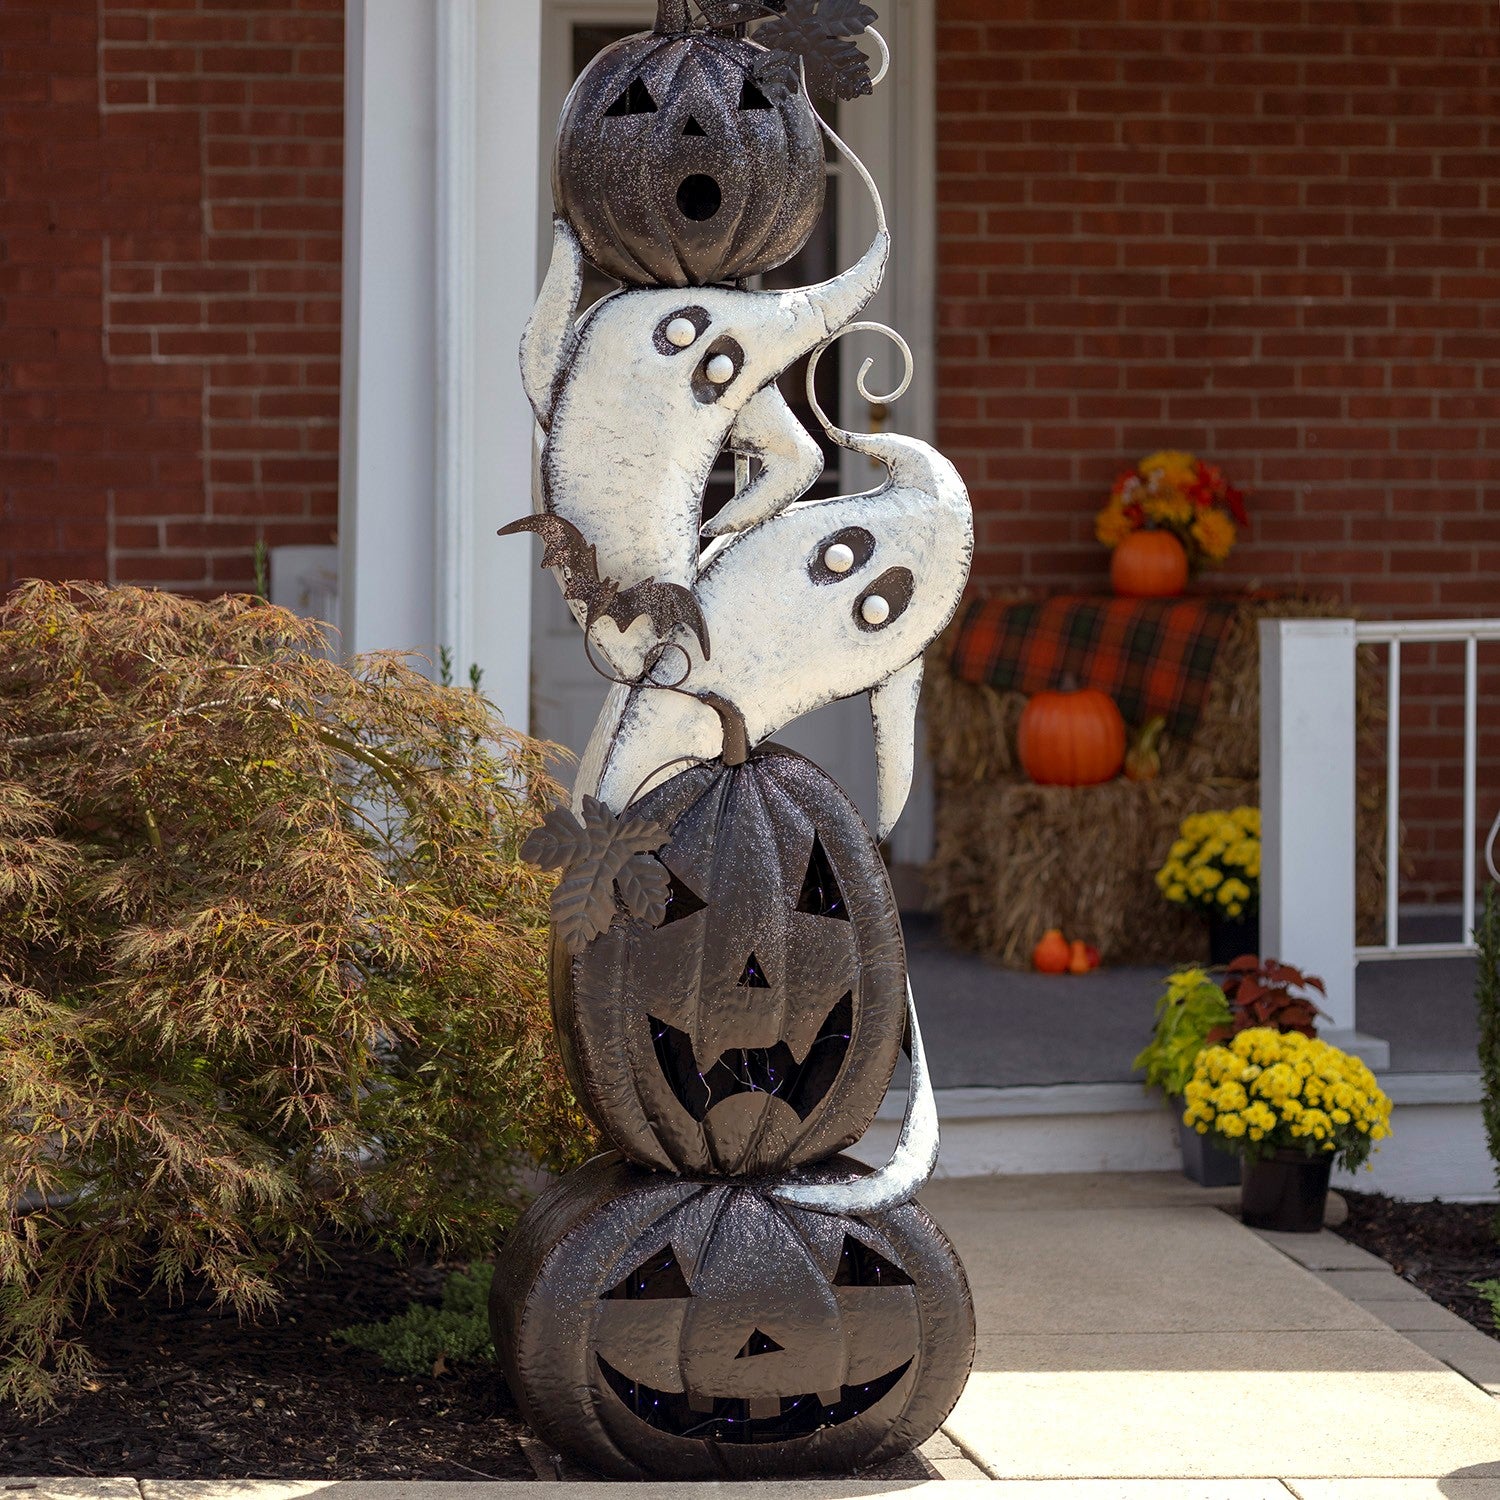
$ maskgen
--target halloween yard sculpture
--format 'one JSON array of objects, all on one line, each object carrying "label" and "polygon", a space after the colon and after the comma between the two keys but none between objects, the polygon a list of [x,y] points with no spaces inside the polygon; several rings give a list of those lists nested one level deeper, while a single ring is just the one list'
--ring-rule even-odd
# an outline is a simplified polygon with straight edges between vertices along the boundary
[{"label": "halloween yard sculpture", "polygon": [[[865,399],[895,399],[911,378],[910,351],[893,331],[857,320],[883,275],[890,241],[874,181],[816,111],[810,94],[853,99],[881,81],[887,53],[861,0],[660,0],[656,29],[606,48],[583,72],[562,111],[554,168],[554,254],[521,348],[522,377],[540,429],[536,513],[503,529],[536,532],[597,669],[614,683],[579,769],[572,806],[556,809],[528,841],[527,856],[562,873],[553,901],[552,1001],[561,1049],[574,1088],[615,1149],[545,1191],[500,1252],[490,1311],[510,1389],[540,1437],[585,1466],[617,1477],[679,1479],[850,1471],[903,1453],[934,1432],[962,1391],[973,1353],[973,1312],[961,1266],[942,1233],[912,1200],[936,1163],[937,1127],[896,907],[878,848],[909,793],[922,653],[955,612],[972,556],[972,515],[958,472],[930,446],[904,436],[850,433],[828,420],[812,390],[817,357],[841,334],[873,328],[895,339],[908,363],[900,389]],[[799,251],[822,211],[824,136],[864,182],[876,209],[877,235],[854,266],[820,285],[774,293],[744,283]],[[868,693],[878,753],[875,835],[824,771],[768,738],[802,713]],[[804,501],[824,458],[781,394],[777,379],[809,354],[808,401],[829,439],[884,466],[886,479],[867,493]],[[892,1160],[873,1172],[838,1154],[868,1129],[904,1046],[911,1062],[906,1118]],[[721,451],[736,455],[736,496],[705,525],[703,490]],[[584,259],[625,284],[578,318]],[[872,77],[860,34],[883,59]]]}]

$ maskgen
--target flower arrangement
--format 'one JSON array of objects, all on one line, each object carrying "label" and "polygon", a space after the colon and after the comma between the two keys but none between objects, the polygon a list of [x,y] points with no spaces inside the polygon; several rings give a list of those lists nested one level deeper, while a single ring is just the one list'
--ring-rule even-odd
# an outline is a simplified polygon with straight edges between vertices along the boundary
[{"label": "flower arrangement", "polygon": [[1376,1142],[1390,1135],[1391,1103],[1363,1061],[1327,1043],[1293,1032],[1256,1028],[1240,1032],[1227,1044],[1208,1047],[1198,1054],[1191,1079],[1186,1083],[1183,1123],[1201,1134],[1213,1133],[1224,1148],[1254,1163],[1284,1149],[1300,1150],[1309,1157],[1331,1154],[1336,1164],[1351,1170],[1367,1162]]},{"label": "flower arrangement", "polygon": [[1167,901],[1199,910],[1210,916],[1237,920],[1245,917],[1258,906],[1261,853],[1261,819],[1258,807],[1241,806],[1228,811],[1214,811],[1190,815],[1181,822],[1179,832],[1154,880]]},{"label": "flower arrangement", "polygon": [[1227,558],[1236,540],[1236,528],[1248,525],[1243,493],[1227,481],[1220,469],[1185,451],[1163,450],[1145,456],[1133,471],[1127,471],[1117,479],[1104,506],[1095,517],[1095,537],[1111,551],[1135,531],[1164,529],[1181,541],[1193,573]]}]

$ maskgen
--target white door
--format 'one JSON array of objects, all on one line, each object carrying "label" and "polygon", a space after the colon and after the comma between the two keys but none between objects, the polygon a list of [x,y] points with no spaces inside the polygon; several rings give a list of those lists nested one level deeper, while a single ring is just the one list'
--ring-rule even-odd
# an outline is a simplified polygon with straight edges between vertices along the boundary
[{"label": "white door", "polygon": [[[838,359],[823,360],[819,382],[823,404],[855,429],[882,422],[921,437],[931,436],[932,285],[930,263],[930,106],[923,121],[920,103],[931,95],[920,83],[930,59],[931,0],[885,0],[881,28],[892,45],[893,71],[873,95],[842,107],[833,123],[879,182],[896,239],[885,284],[864,317],[892,323],[908,338],[919,360],[918,381],[897,410],[873,414],[853,390],[854,373],[866,355],[877,361],[867,381],[872,390],[889,389],[900,371],[886,340],[856,335],[841,342]],[[656,11],[652,0],[545,0],[542,48],[542,200],[539,204],[538,281],[551,251],[550,157],[555,123],[572,80],[595,53],[619,37],[650,28]],[[548,579],[533,592],[532,669],[532,732],[581,752],[596,719],[608,685],[587,665],[576,623]],[[815,759],[849,792],[868,819],[873,819],[875,796],[874,750],[867,701],[863,696],[830,705],[790,725],[775,737]],[[858,259],[874,233],[873,209],[853,173],[830,151],[828,208],[808,245],[791,263],[758,280],[767,286],[808,284]],[[830,463],[812,494],[849,493],[877,483],[882,474],[871,461],[825,444]],[[713,510],[729,496],[733,467],[723,458],[705,498],[705,509]],[[805,411],[801,365],[784,382],[789,402]],[[906,826],[924,817],[925,800],[915,788]],[[585,303],[614,284],[598,276],[585,284]],[[922,843],[921,827],[897,836],[898,846]],[[917,241],[905,240],[908,218],[916,220]]]}]

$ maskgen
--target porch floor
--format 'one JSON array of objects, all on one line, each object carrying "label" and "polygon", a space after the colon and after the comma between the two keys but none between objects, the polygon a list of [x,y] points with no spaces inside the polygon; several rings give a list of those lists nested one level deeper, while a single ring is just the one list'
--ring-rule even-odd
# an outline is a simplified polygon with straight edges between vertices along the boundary
[{"label": "porch floor", "polygon": [[[1103,968],[1087,976],[1051,976],[1006,969],[946,944],[934,916],[909,913],[904,917],[910,974],[934,1085],[938,1089],[1122,1082],[1132,1079],[1131,1061],[1147,1040],[1160,983],[1169,966]],[[1392,1073],[1472,1073],[1476,1070],[1477,1027],[1473,958],[1386,961],[1362,964],[1357,971],[1356,1001],[1358,1030],[1390,1042]]]}]

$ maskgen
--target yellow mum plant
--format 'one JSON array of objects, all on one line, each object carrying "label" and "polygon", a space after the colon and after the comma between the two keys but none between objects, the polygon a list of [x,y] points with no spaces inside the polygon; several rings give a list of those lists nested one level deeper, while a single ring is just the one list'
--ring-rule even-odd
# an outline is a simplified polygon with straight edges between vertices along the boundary
[{"label": "yellow mum plant", "polygon": [[1253,1161],[1287,1148],[1304,1151],[1310,1157],[1332,1152],[1336,1164],[1350,1170],[1366,1163],[1376,1143],[1390,1134],[1391,1104],[1364,1061],[1327,1043],[1293,1032],[1254,1028],[1240,1032],[1227,1043],[1200,1051],[1184,1091],[1186,1106],[1182,1121],[1200,1134],[1214,1134],[1223,1148]]},{"label": "yellow mum plant", "polygon": [[1180,823],[1179,832],[1154,880],[1167,901],[1197,909],[1211,916],[1236,920],[1251,914],[1258,905],[1261,852],[1261,821],[1259,808],[1243,806],[1230,810],[1191,814]]}]

